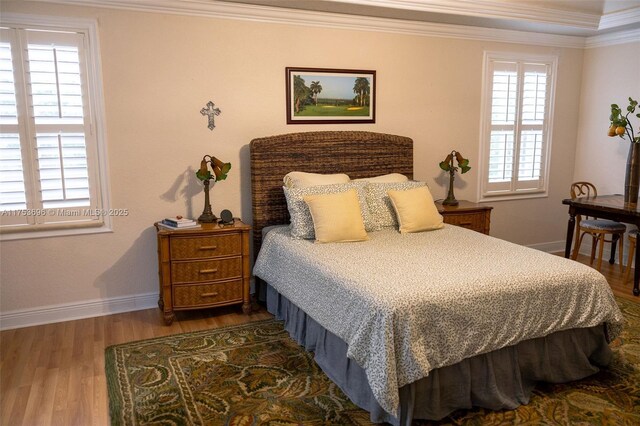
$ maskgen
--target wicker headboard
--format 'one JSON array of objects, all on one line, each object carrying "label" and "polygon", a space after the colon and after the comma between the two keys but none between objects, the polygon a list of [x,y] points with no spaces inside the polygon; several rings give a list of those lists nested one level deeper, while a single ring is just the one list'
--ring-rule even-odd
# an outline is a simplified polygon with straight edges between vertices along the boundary
[{"label": "wicker headboard", "polygon": [[362,131],[324,131],[316,132],[293,133],[255,139],[251,141],[250,148],[252,200],[254,247],[254,255],[258,254],[262,238],[262,227],[289,223],[289,216],[283,190],[283,176],[292,171],[300,171],[316,173],[346,173],[352,178],[361,178],[390,173],[401,173],[413,178],[413,140],[407,137]]}]

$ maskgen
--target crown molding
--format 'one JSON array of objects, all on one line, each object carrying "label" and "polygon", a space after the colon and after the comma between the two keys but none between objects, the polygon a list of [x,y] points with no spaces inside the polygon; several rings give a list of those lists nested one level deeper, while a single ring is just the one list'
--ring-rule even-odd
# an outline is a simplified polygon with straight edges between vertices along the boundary
[{"label": "crown molding", "polygon": [[166,13],[202,17],[207,17],[292,25],[392,33],[425,36],[476,40],[559,47],[584,48],[584,37],[549,34],[435,23],[349,15],[333,13],[288,9],[284,8],[201,0],[39,0],[45,3],[51,3],[150,12]]},{"label": "crown molding", "polygon": [[619,27],[624,25],[635,24],[640,23],[640,6],[635,8],[629,9],[611,13],[606,14],[601,17],[600,22],[598,28],[600,30],[614,28]]},{"label": "crown molding", "polygon": [[613,33],[589,37],[585,40],[585,48],[594,48],[613,45],[620,44],[640,42],[640,29],[632,29],[634,30],[620,31]]},{"label": "crown molding", "polygon": [[[184,15],[294,25],[402,34],[435,37],[465,39],[572,48],[590,48],[638,41],[640,29],[635,29],[588,37],[558,35],[521,31],[477,27],[359,16],[322,12],[309,11],[206,0],[39,0],[40,2],[58,4]],[[640,7],[605,15],[600,22],[601,29],[640,22]],[[423,4],[415,0],[384,0],[391,6],[398,7],[402,4]],[[441,3],[446,0],[432,0],[428,2],[433,8],[435,3]],[[497,5],[496,1],[484,1],[487,7]],[[369,3],[375,0],[349,0],[353,2]],[[469,3],[469,0],[460,0],[460,2]]]},{"label": "crown molding", "polygon": [[457,0],[453,2],[449,0],[325,0],[332,2],[365,6],[409,10],[414,11],[478,17],[529,21],[547,24],[553,24],[593,30],[599,29],[600,15],[581,12],[552,9],[531,4],[521,4],[513,1],[495,0]]}]

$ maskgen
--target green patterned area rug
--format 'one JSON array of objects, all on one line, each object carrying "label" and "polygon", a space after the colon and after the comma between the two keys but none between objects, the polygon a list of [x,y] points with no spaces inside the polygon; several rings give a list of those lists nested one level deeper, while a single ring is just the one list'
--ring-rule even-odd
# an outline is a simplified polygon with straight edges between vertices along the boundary
[{"label": "green patterned area rug", "polygon": [[[112,346],[106,349],[106,366],[111,425],[263,425],[278,426],[301,425],[370,425],[368,414],[351,403],[317,366],[310,355],[294,342],[283,329],[280,322],[269,320],[238,326],[163,337]],[[529,404],[515,410],[496,412],[480,409],[457,412],[440,422],[416,422],[420,425],[503,425],[507,424],[552,425],[596,424],[601,425],[640,425],[640,304],[617,298],[626,320],[624,334],[613,343],[614,361],[610,367],[589,378],[568,384],[541,384],[536,388]]]}]

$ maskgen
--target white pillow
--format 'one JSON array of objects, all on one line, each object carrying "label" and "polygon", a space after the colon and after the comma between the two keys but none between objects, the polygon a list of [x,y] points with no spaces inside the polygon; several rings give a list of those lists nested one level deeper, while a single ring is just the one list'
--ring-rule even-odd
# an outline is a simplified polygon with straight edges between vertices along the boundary
[{"label": "white pillow", "polygon": [[389,174],[383,175],[368,178],[353,179],[353,181],[361,181],[375,183],[390,183],[405,182],[409,180],[407,176],[397,173],[393,173]]},{"label": "white pillow", "polygon": [[[355,189],[357,194],[360,207],[360,211],[366,230],[372,229],[364,188],[365,183],[350,182],[350,183],[330,185],[320,185],[304,188],[291,188],[283,187],[284,192],[290,217],[290,231],[291,237],[299,239],[312,239],[315,237],[314,224],[308,205],[303,198],[308,195],[327,194],[333,194],[345,192]],[[339,216],[335,218],[339,221]]]},{"label": "white pillow", "polygon": [[350,182],[349,176],[345,174],[321,174],[293,171],[284,176],[283,181],[284,186],[290,188],[304,188],[319,185],[341,184]]}]

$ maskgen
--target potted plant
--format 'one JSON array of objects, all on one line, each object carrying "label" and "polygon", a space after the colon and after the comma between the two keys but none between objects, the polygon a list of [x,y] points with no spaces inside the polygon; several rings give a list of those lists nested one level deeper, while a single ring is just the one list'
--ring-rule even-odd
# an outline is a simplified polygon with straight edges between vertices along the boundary
[{"label": "potted plant", "polygon": [[[630,120],[635,112],[639,102],[629,97],[629,104],[626,108],[626,114],[623,115],[622,109],[616,104],[611,105],[610,125],[608,133],[608,136],[613,137],[618,136],[622,139],[629,139],[630,145],[626,168],[624,200],[625,204],[637,205],[638,199],[638,192],[640,188],[640,135],[636,135],[634,128]],[[635,117],[640,118],[640,113],[636,113]]]}]

